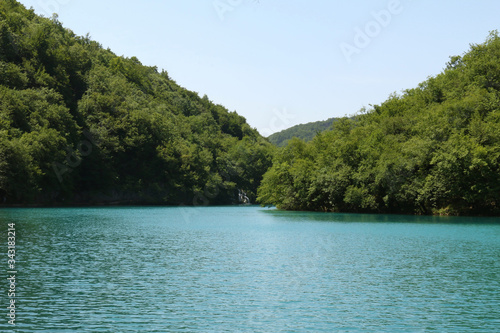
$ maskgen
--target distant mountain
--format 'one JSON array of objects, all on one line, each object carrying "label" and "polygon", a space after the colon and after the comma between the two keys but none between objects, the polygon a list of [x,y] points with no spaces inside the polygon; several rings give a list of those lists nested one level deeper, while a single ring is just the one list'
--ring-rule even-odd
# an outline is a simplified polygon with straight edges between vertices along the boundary
[{"label": "distant mountain", "polygon": [[292,127],[279,132],[273,134],[268,137],[268,140],[273,144],[277,146],[284,147],[291,138],[296,137],[301,139],[307,142],[312,140],[317,133],[320,132],[331,129],[334,122],[338,120],[338,118],[330,118],[323,121],[319,121],[296,125]]}]

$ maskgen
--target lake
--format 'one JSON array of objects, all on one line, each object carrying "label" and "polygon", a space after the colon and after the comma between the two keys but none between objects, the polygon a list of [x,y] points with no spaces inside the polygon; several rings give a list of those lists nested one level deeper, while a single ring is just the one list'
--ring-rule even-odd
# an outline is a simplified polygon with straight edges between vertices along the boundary
[{"label": "lake", "polygon": [[[0,209],[0,225],[3,253],[7,253],[7,225],[15,222],[16,242],[16,332],[230,332],[420,332],[492,332],[500,329],[500,226],[498,218],[468,218],[287,212],[253,206],[227,207],[155,207]],[[8,257],[3,255],[2,272],[3,280],[0,331],[12,329],[8,322]]]}]

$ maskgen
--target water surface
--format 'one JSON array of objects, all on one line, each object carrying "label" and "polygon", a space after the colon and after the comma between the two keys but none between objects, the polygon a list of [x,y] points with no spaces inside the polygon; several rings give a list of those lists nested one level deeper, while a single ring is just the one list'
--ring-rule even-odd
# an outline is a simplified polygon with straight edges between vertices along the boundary
[{"label": "water surface", "polygon": [[[16,331],[21,332],[49,331],[54,332],[293,332],[306,331],[323,332],[342,331],[413,332],[424,331],[447,332],[492,332],[500,328],[500,225],[496,218],[457,218],[284,212],[252,206],[239,207],[169,208],[146,207],[106,208],[0,209],[0,229],[6,254],[7,223],[16,223],[17,299]],[[0,330],[10,329],[4,309]],[[7,278],[7,258],[4,256],[3,275]],[[4,308],[8,305],[7,293],[2,291]]]}]

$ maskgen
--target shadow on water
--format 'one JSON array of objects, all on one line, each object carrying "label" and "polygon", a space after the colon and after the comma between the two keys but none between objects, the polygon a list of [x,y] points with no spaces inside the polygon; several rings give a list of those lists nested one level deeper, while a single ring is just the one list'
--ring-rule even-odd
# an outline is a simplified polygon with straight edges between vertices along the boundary
[{"label": "shadow on water", "polygon": [[262,207],[261,212],[274,218],[283,220],[289,222],[293,221],[300,222],[329,222],[352,223],[411,223],[434,224],[500,224],[500,217],[476,217],[466,216],[462,217],[448,216],[405,215],[393,214],[370,214],[348,213],[332,213],[316,212],[294,211],[287,211],[274,208],[265,209]]}]

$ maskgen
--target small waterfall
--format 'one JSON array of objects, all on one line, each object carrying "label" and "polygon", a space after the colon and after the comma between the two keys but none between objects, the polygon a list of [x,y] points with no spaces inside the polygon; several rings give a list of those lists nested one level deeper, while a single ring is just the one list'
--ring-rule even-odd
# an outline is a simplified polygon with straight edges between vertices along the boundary
[{"label": "small waterfall", "polygon": [[250,204],[250,200],[247,195],[243,190],[239,189],[238,192],[238,197],[239,203],[246,204]]}]

